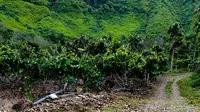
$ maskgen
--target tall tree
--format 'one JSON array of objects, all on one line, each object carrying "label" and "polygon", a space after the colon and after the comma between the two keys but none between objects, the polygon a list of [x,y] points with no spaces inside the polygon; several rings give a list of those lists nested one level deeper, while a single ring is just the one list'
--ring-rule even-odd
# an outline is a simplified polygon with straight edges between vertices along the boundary
[{"label": "tall tree", "polygon": [[199,6],[195,8],[194,12],[194,16],[193,20],[194,24],[193,29],[195,31],[196,35],[194,41],[194,52],[193,59],[194,61],[196,57],[196,53],[198,44],[198,40],[197,37],[198,39],[198,34],[200,31],[200,6]]},{"label": "tall tree", "polygon": [[149,24],[151,12],[152,8],[151,10],[151,0],[146,0],[146,28],[145,32],[146,30],[145,34],[147,37],[147,28]]},{"label": "tall tree", "polygon": [[169,39],[171,42],[170,50],[171,52],[170,51],[171,56],[171,60],[170,69],[171,73],[173,70],[173,64],[175,52],[175,48],[179,46],[182,41],[182,38],[177,38],[183,36],[184,31],[182,25],[179,25],[181,24],[177,22],[170,26],[169,30],[168,28],[168,33],[170,37]]}]

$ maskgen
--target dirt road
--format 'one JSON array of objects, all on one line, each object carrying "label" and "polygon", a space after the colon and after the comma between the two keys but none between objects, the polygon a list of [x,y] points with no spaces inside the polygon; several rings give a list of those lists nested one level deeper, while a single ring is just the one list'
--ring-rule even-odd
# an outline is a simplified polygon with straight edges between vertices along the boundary
[{"label": "dirt road", "polygon": [[[144,105],[144,109],[143,109],[140,111],[147,112],[196,112],[196,108],[190,105],[186,104],[184,98],[180,96],[179,88],[177,84],[178,81],[190,75],[182,75],[180,76],[176,76],[164,79],[162,79],[162,83],[158,90],[157,91],[154,97],[153,97]],[[174,83],[172,85],[172,97],[170,98],[166,98],[165,95],[165,87],[168,81],[174,80],[175,79]]]}]

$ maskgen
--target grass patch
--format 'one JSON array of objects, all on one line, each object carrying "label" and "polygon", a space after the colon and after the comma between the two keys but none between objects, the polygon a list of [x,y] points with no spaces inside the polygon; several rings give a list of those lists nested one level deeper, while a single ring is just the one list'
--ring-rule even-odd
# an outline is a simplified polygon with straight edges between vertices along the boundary
[{"label": "grass patch", "polygon": [[135,105],[141,102],[141,100],[139,99],[134,99],[124,96],[120,96],[118,97],[119,101],[117,101],[114,103],[110,105],[104,106],[106,107],[101,108],[101,112],[119,112],[124,111],[124,108],[128,105],[133,106],[131,105]]},{"label": "grass patch", "polygon": [[196,106],[200,106],[200,92],[199,88],[193,88],[192,85],[192,81],[190,77],[188,77],[183,79],[179,81],[178,80],[179,89],[180,87],[180,92],[181,96],[185,97],[187,102],[190,104],[192,104]]},{"label": "grass patch", "polygon": [[165,87],[165,95],[168,99],[169,98],[172,96],[172,85],[175,80],[174,78],[172,81],[167,82],[167,85]]},{"label": "grass patch", "polygon": [[168,71],[163,73],[167,75],[170,76],[179,76],[185,74],[192,74],[192,72],[190,72],[178,70],[179,71],[174,71],[172,72]]},{"label": "grass patch", "polygon": [[182,73],[170,72],[165,72],[164,74],[168,75],[169,76],[177,76],[182,75]]}]

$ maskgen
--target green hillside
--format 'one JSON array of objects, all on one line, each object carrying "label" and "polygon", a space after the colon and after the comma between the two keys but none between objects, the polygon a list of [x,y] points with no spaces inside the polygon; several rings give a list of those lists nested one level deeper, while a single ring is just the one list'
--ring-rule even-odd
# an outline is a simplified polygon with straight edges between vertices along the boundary
[{"label": "green hillside", "polygon": [[[31,109],[31,111],[76,111],[129,111],[135,110],[142,111],[150,110],[159,112],[163,110],[179,112],[188,108],[187,101],[199,105],[200,101],[200,94],[195,93],[199,92],[200,84],[200,0],[0,0],[0,105],[0,111],[16,111],[22,112]],[[186,101],[181,100],[175,103],[170,102],[182,99],[181,95],[186,98]],[[160,90],[159,94],[152,95],[156,90]],[[180,95],[179,94],[177,83],[180,87]],[[154,105],[154,101],[162,103]],[[10,101],[10,103],[1,103],[6,101]],[[137,101],[127,100],[132,98]],[[11,97],[6,93],[12,93]],[[162,98],[153,96],[164,96]],[[69,99],[63,98],[69,96]],[[123,102],[121,98],[125,98]],[[181,80],[179,85],[178,80]],[[186,92],[191,90],[191,93]],[[98,97],[101,101],[99,103]],[[135,105],[136,102],[140,104]],[[123,95],[118,98],[119,95]]]},{"label": "green hillside", "polygon": [[61,34],[67,37],[78,37],[83,35],[87,36],[96,37],[108,36],[115,37],[119,37],[123,35],[127,36],[131,34],[139,34],[146,35],[154,37],[156,36],[167,35],[166,31],[173,22],[179,21],[185,23],[185,27],[189,27],[191,22],[193,8],[197,5],[197,1],[194,5],[191,0],[182,0],[177,2],[173,0],[155,0],[157,1],[149,0],[84,0],[0,0],[0,25],[12,30],[16,31],[21,30],[19,31],[29,32],[40,35],[46,36],[54,34]]}]

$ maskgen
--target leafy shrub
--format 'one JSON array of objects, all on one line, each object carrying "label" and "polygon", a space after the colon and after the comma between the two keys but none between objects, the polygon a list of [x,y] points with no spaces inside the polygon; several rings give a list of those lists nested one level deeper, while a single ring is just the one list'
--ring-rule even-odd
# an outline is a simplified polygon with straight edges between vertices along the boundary
[{"label": "leafy shrub", "polygon": [[0,25],[0,35],[5,39],[10,39],[12,37],[13,33],[13,31],[7,28],[3,25]]},{"label": "leafy shrub", "polygon": [[21,63],[21,61],[20,54],[13,50],[10,50],[12,49],[8,46],[1,46],[0,49],[0,72],[2,76],[5,76],[10,77],[8,76],[19,74],[19,67]]},{"label": "leafy shrub", "polygon": [[[119,39],[114,39],[112,40],[106,37],[98,39],[91,39],[84,37],[72,40],[68,40],[67,42],[59,43],[62,41],[52,44],[55,46],[46,47],[42,47],[41,43],[36,40],[43,37],[39,37],[27,40],[22,38],[17,41],[13,41],[17,38],[14,38],[5,43],[9,46],[2,46],[0,56],[1,61],[0,66],[5,71],[0,71],[11,75],[14,71],[17,76],[21,76],[26,85],[30,85],[32,82],[45,79],[58,81],[62,84],[66,83],[76,84],[79,79],[82,79],[84,83],[83,88],[85,90],[99,90],[101,86],[104,81],[103,80],[111,76],[117,78],[116,81],[120,81],[122,87],[127,87],[127,84],[123,83],[125,82],[129,83],[132,78],[137,78],[144,79],[148,73],[152,78],[155,74],[159,74],[164,68],[166,60],[166,56],[163,51],[159,46],[152,47],[152,49],[144,50],[141,40],[136,38],[136,43],[134,39],[127,39],[123,36]],[[49,43],[46,39],[44,43]],[[9,57],[7,61],[5,57]]]},{"label": "leafy shrub", "polygon": [[51,8],[58,12],[66,12],[75,11],[79,11],[84,7],[85,3],[81,0],[66,0],[68,1],[60,0],[55,0],[57,1],[53,0],[49,0],[49,4],[50,8]]},{"label": "leafy shrub", "polygon": [[82,58],[74,57],[67,58],[62,56],[51,56],[49,57],[44,57],[33,59],[25,59],[23,62],[23,68],[28,75],[31,79],[30,80],[48,79],[59,80],[66,80],[63,82],[73,82],[73,84],[75,80],[71,80],[72,78],[75,79],[80,78],[84,80],[85,87],[87,87],[90,89],[96,89],[94,88],[100,86],[100,78],[101,76],[97,66],[93,66],[95,65],[95,62],[93,58],[91,58],[84,56]]},{"label": "leafy shrub", "polygon": [[80,68],[81,71],[78,72],[82,72],[82,76],[84,80],[85,86],[85,87],[89,87],[91,89],[97,89],[97,87],[99,87],[101,85],[102,77],[98,68],[97,67],[95,60],[95,58],[89,57],[85,55],[79,60]]},{"label": "leafy shrub", "polygon": [[102,40],[98,40],[98,42],[94,41],[90,41],[87,49],[89,53],[90,54],[95,55],[100,54],[104,54],[106,52],[106,48],[109,47],[105,45],[107,44]]},{"label": "leafy shrub", "polygon": [[20,54],[13,50],[8,46],[1,46],[0,49],[0,79],[1,85],[8,86],[10,88],[14,87],[14,86],[18,85],[18,81],[21,80],[23,74],[21,73],[20,64],[21,66],[21,61],[22,61],[20,57]]},{"label": "leafy shrub", "polygon": [[128,50],[126,48],[122,47],[120,48],[122,49],[117,49],[116,53],[108,52],[103,56],[103,62],[104,70],[105,72],[114,73],[119,73],[121,76],[124,72],[123,71],[127,70],[129,61],[130,59],[130,55],[129,57]]},{"label": "leafy shrub", "polygon": [[192,82],[192,86],[195,87],[199,87],[200,85],[200,68],[199,63],[199,59],[198,57],[195,64],[198,65],[194,68],[196,68],[196,70],[192,75],[191,77],[190,77],[192,81],[190,82]]},{"label": "leafy shrub", "polygon": [[161,48],[158,46],[153,46],[150,50],[146,50],[143,52],[143,56],[144,56],[147,63],[146,66],[147,73],[150,73],[150,75],[155,75],[159,74],[163,71],[166,70],[167,61],[167,57],[166,56],[163,52],[162,48]]},{"label": "leafy shrub", "polygon": [[47,6],[48,4],[48,0],[22,0],[25,1],[38,5],[43,5]]},{"label": "leafy shrub", "polygon": [[134,3],[127,0],[118,1],[108,0],[110,1],[102,0],[91,0],[86,2],[91,6],[93,6],[88,8],[90,8],[89,11],[89,12],[94,13],[103,14],[116,12],[114,13],[126,13],[132,9],[134,7],[129,4]]},{"label": "leafy shrub", "polygon": [[120,85],[118,86],[122,86],[124,87],[129,85],[126,83],[130,83],[129,79],[130,80],[134,77],[141,78],[141,79],[143,78],[143,74],[142,73],[146,64],[146,62],[142,56],[142,55],[135,53],[131,52],[128,47],[122,46],[118,49],[117,49],[115,53],[109,52],[105,53],[103,57],[103,74],[106,74],[105,78],[106,77],[114,77],[116,84]]},{"label": "leafy shrub", "polygon": [[200,78],[198,79],[196,79],[192,81],[192,87],[199,87],[200,85]]},{"label": "leafy shrub", "polygon": [[192,82],[192,86],[195,87],[196,87],[200,86],[200,72],[198,71],[197,71],[193,73],[191,77],[190,75],[190,77],[192,81],[190,82]]}]

